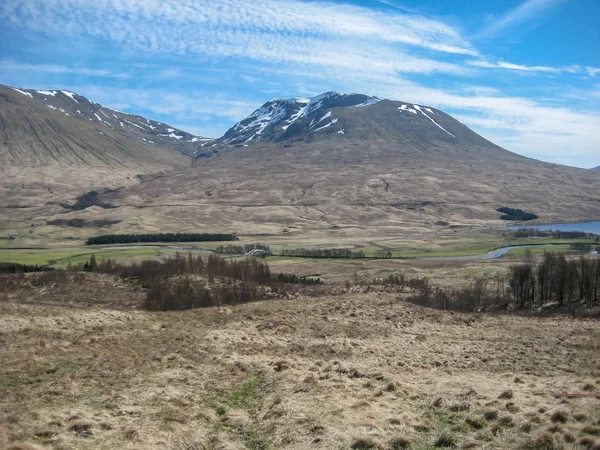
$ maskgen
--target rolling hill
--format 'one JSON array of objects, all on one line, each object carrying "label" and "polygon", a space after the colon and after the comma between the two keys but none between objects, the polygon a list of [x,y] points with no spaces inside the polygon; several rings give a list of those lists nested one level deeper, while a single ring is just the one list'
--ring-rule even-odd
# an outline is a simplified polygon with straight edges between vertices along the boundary
[{"label": "rolling hill", "polygon": [[238,232],[290,233],[313,230],[329,233],[396,233],[400,229],[445,224],[502,224],[497,208],[504,206],[518,208],[537,214],[542,221],[596,219],[600,217],[600,177],[594,172],[541,162],[514,154],[488,141],[442,111],[426,106],[353,95],[327,93],[312,99],[273,100],[267,103],[197,153],[194,167],[170,173],[161,178],[106,194],[103,200],[120,206],[120,212],[133,211],[137,214],[162,214],[162,226],[171,229],[178,227],[212,229],[217,226]]}]

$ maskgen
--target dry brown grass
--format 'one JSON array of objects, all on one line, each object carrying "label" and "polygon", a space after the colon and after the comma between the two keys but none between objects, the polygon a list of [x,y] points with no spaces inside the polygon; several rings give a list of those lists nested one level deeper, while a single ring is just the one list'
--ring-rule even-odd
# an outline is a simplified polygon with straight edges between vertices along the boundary
[{"label": "dry brown grass", "polygon": [[[353,448],[437,448],[441,445],[457,445],[466,448],[589,448],[599,443],[600,402],[592,398],[555,399],[553,391],[579,392],[600,389],[600,329],[599,322],[561,318],[542,319],[502,316],[472,316],[434,311],[396,302],[395,295],[382,292],[352,293],[174,313],[150,313],[132,309],[116,309],[112,303],[86,301],[75,309],[75,293],[68,302],[22,303],[24,290],[0,304],[0,431],[2,448],[168,448],[174,449]],[[135,296],[132,286],[110,286],[100,285],[106,295]],[[45,298],[32,288],[31,300]]]}]

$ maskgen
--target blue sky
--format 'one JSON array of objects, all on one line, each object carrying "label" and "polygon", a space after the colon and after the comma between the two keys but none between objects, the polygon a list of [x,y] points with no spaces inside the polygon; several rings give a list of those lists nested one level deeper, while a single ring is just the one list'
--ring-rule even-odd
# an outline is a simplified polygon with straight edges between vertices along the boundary
[{"label": "blue sky", "polygon": [[69,89],[110,107],[168,123],[198,135],[216,137],[271,98],[310,96],[329,90],[353,92],[433,106],[450,113],[487,138],[512,151],[547,161],[587,168],[600,164],[600,8],[598,0],[373,0],[335,1],[267,0],[4,0],[0,5],[0,83],[36,89]]}]

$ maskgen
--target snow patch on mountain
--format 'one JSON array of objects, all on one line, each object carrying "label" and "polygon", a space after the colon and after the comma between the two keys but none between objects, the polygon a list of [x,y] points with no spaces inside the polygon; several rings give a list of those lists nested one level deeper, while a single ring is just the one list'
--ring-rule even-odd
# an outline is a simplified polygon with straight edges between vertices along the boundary
[{"label": "snow patch on mountain", "polygon": [[26,92],[16,88],[11,88],[14,90],[26,96],[28,96],[32,98],[34,97],[30,94],[32,93]]},{"label": "snow patch on mountain", "polygon": [[418,114],[417,110],[409,107],[409,106],[404,104],[399,107],[398,106],[398,110],[403,111],[407,111],[412,113],[416,115],[417,114]]},{"label": "snow patch on mountain", "polygon": [[75,94],[69,91],[61,91],[63,94],[70,98],[77,103],[80,103],[74,98]]},{"label": "snow patch on mountain", "polygon": [[[320,127],[323,121],[331,117],[331,110],[340,107],[362,107],[372,105],[382,100],[376,98],[358,94],[346,94],[330,91],[309,99],[302,97],[286,99],[275,99],[266,103],[245,119],[239,122],[230,129],[220,141],[225,144],[232,144],[262,140],[267,140],[271,141],[288,132],[291,126],[306,118],[311,119],[307,132],[314,131],[314,127]],[[328,126],[337,122],[331,122]],[[300,131],[295,129],[294,133]]]},{"label": "snow patch on mountain", "polygon": [[319,119],[317,120],[313,119],[311,122],[310,127],[314,127],[313,126],[318,124],[324,120],[332,116],[332,112],[330,111],[323,116]]},{"label": "snow patch on mountain", "polygon": [[[158,136],[163,137],[170,137],[179,140],[183,138],[183,136],[176,134],[172,132],[168,134],[158,134]],[[170,129],[168,130],[173,130],[171,129]]]},{"label": "snow patch on mountain", "polygon": [[354,106],[358,108],[367,106],[375,104],[381,101],[379,98],[375,97],[370,97],[364,102]]},{"label": "snow patch on mountain", "polygon": [[330,122],[325,125],[318,128],[313,131],[316,132],[329,127],[332,125],[337,123],[338,121],[337,117]]},{"label": "snow patch on mountain", "polygon": [[438,127],[448,134],[455,138],[456,136],[451,133],[444,128],[440,125],[433,119],[428,115],[417,105],[412,105],[427,118],[432,122]]}]

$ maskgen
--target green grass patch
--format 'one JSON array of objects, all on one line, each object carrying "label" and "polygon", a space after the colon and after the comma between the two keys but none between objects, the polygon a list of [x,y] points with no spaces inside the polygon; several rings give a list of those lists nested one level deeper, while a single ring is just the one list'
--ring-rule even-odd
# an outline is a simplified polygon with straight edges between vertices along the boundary
[{"label": "green grass patch", "polygon": [[69,250],[29,250],[0,249],[0,262],[10,262],[29,265],[48,265],[53,262],[52,267],[62,268],[67,266],[70,262],[72,264],[85,263],[95,253],[97,260],[108,259],[114,259],[118,261],[126,260],[135,260],[136,258],[152,256],[157,257],[162,253],[157,249],[114,250],[98,250],[84,251],[88,249],[78,248]]},{"label": "green grass patch", "polygon": [[224,404],[233,409],[242,409],[247,410],[255,408],[257,406],[260,399],[260,390],[264,383],[264,376],[261,371],[257,371],[255,375],[249,380],[237,386],[227,397],[224,401]]}]

